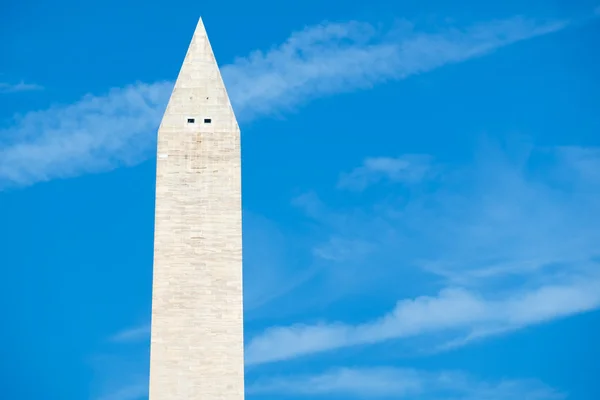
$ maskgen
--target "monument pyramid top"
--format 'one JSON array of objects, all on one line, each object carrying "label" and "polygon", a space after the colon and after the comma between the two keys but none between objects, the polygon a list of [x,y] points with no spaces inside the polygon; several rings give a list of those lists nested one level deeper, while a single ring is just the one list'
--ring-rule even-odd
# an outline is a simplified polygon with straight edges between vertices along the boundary
[{"label": "monument pyramid top", "polygon": [[220,132],[238,130],[237,122],[203,22],[200,17],[176,81],[174,89],[161,124],[161,130],[179,129],[184,128],[202,132]]}]

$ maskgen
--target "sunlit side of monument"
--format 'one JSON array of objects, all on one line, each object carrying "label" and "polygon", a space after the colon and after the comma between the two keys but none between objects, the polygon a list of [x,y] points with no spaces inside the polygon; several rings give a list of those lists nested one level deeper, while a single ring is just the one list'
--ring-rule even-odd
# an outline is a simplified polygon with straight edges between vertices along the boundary
[{"label": "sunlit side of monument", "polygon": [[244,395],[243,328],[242,291],[242,229],[240,131],[203,24],[201,19],[195,31],[159,129],[158,136],[153,284],[150,371],[150,400],[242,400]]}]

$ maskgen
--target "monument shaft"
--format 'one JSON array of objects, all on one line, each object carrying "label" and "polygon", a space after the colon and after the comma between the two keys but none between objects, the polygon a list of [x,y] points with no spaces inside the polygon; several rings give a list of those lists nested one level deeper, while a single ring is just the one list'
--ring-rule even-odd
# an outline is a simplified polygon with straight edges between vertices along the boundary
[{"label": "monument shaft", "polygon": [[242,280],[242,235],[240,131],[201,19],[200,19],[182,66],[158,132],[156,184],[155,227],[149,400],[242,400],[244,395]]}]

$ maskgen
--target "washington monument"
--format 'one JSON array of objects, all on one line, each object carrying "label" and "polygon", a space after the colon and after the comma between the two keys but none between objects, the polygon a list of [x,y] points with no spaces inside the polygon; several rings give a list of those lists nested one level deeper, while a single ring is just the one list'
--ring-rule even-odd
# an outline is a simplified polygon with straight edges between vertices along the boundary
[{"label": "washington monument", "polygon": [[242,274],[242,229],[240,131],[203,24],[200,18],[181,68],[158,132],[151,340],[149,400],[243,400],[244,393]]}]

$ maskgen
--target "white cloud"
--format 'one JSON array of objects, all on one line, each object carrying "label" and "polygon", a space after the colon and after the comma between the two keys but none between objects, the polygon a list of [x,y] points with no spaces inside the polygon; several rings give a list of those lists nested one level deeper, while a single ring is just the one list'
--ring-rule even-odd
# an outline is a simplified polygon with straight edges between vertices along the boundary
[{"label": "white cloud", "polygon": [[331,261],[340,262],[346,262],[359,259],[364,259],[372,251],[373,245],[369,242],[357,239],[349,239],[337,237],[332,237],[324,244],[313,249],[313,254],[320,258]]},{"label": "white cloud", "polygon": [[479,293],[458,288],[448,288],[433,296],[424,296],[400,301],[392,311],[375,320],[355,325],[339,323],[327,323],[312,325],[297,325],[270,328],[260,335],[251,339],[246,349],[246,364],[256,364],[288,359],[309,354],[363,344],[371,344],[393,339],[406,338],[449,331],[455,337],[483,337],[493,333],[508,331],[591,310],[600,306],[600,276],[578,278],[568,283],[544,286],[526,291],[486,297]]},{"label": "white cloud", "polygon": [[120,343],[133,342],[141,340],[148,340],[150,336],[151,328],[149,322],[144,324],[140,325],[126,329],[117,333],[110,338],[110,341]]},{"label": "white cloud", "polygon": [[565,399],[565,395],[546,385],[535,380],[504,380],[496,382],[480,381],[464,373],[452,371],[435,372],[389,367],[373,367],[369,368],[340,368],[313,375],[271,377],[249,383],[246,390],[249,395],[259,395],[263,394],[304,396],[308,397],[337,395],[356,398],[378,398],[413,399],[417,397],[422,399],[489,400],[525,399],[532,400],[554,400]]},{"label": "white cloud", "polygon": [[87,96],[75,104],[64,107],[54,107],[44,111],[26,113],[24,117],[18,118],[16,125],[0,132],[0,189],[9,186],[23,186],[56,178],[65,178],[93,172],[106,171],[122,165],[134,165],[152,156],[154,152],[155,135],[151,132],[158,126],[167,96],[171,89],[171,83],[160,83],[151,85],[137,84],[121,89],[114,89],[104,96]]},{"label": "white cloud", "polygon": [[[266,52],[256,51],[223,67],[222,72],[237,114],[242,121],[287,110],[312,98],[352,90],[368,88],[376,84],[429,71],[447,64],[459,62],[482,55],[515,42],[558,30],[567,25],[563,22],[536,22],[522,17],[473,26],[466,29],[451,29],[434,33],[414,32],[406,29],[381,33],[369,24],[354,22],[313,26],[292,34],[285,43]],[[151,84],[139,83],[98,96],[89,95],[72,105],[58,106],[42,111],[29,112],[16,120],[14,125],[0,131],[0,187],[32,185],[37,182],[107,171],[123,165],[133,165],[154,156],[155,134],[173,83]]]},{"label": "white cloud", "polygon": [[[369,277],[375,275],[379,281],[398,279],[394,274],[403,268],[418,268],[437,275],[451,285],[470,286],[488,283],[492,286],[516,276],[530,275],[545,271],[555,275],[568,268],[582,268],[599,255],[596,244],[600,239],[600,232],[595,228],[600,222],[600,150],[596,148],[566,147],[517,150],[515,154],[502,153],[494,144],[475,149],[475,162],[462,165],[435,166],[435,174],[426,175],[427,185],[413,191],[387,186],[384,199],[365,205],[361,196],[345,198],[351,205],[346,208],[331,210],[313,193],[305,196],[302,204],[296,201],[322,228],[317,234],[327,238],[315,244],[317,254],[337,251],[339,244],[360,240],[370,249],[370,257],[377,262],[357,266],[352,272],[365,290],[375,290],[368,283]],[[335,286],[336,275],[331,275],[331,285]],[[364,165],[356,169],[362,173]]]},{"label": "white cloud", "polygon": [[381,33],[370,24],[357,22],[318,25],[293,34],[284,44],[265,53],[257,51],[222,69],[236,106],[245,114],[268,114],[292,107],[310,98],[368,87],[388,80],[403,79],[412,75],[429,71],[447,64],[459,62],[485,54],[512,43],[558,30],[566,26],[565,22],[540,22],[518,17],[510,19],[472,26],[466,29],[454,29],[433,33],[413,32],[406,22],[401,29]]},{"label": "white cloud", "polygon": [[372,184],[377,183],[383,180],[388,180],[392,182],[403,182],[408,184],[420,182],[432,173],[431,157],[427,155],[410,154],[394,158],[388,157],[373,157],[365,159],[363,165],[348,173],[342,175],[338,183],[338,188],[356,190],[362,190]]},{"label": "white cloud", "polygon": [[[331,292],[338,292],[338,298],[347,292],[357,296],[360,292],[380,294],[385,291],[402,299],[394,309],[378,318],[357,324],[338,322],[271,327],[248,341],[246,355],[248,364],[266,363],[344,347],[382,342],[391,339],[436,338],[431,347],[444,348],[466,344],[470,341],[600,308],[600,268],[597,244],[600,240],[600,186],[594,166],[600,159],[597,149],[563,148],[531,150],[524,156],[512,158],[489,147],[476,150],[480,157],[477,163],[442,171],[443,177],[428,191],[416,193],[369,208],[364,205],[344,211],[331,211],[313,196],[305,196],[302,204],[309,204],[309,215],[330,232],[330,238],[315,247],[321,251],[329,248],[333,238],[360,238],[370,243],[369,259],[356,263],[348,261],[340,267],[337,262],[324,265],[321,275],[328,277],[327,289],[310,296],[332,297]],[[407,273],[411,282],[428,282],[428,296],[401,296],[402,291],[415,290],[399,284],[406,281]],[[432,289],[432,284],[439,288],[437,295]]]},{"label": "white cloud", "polygon": [[41,85],[28,83],[22,81],[16,84],[12,84],[5,82],[0,82],[0,93],[12,93],[17,92],[34,91],[43,90],[43,87]]}]

